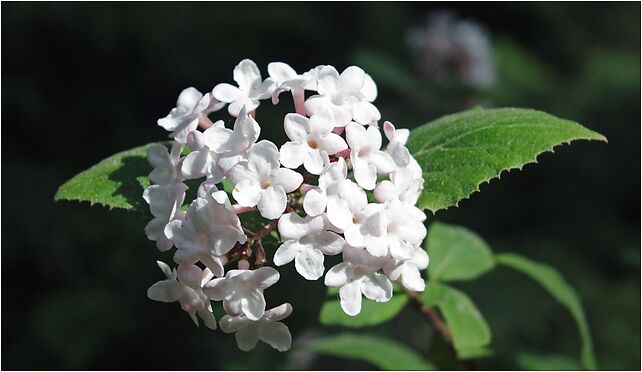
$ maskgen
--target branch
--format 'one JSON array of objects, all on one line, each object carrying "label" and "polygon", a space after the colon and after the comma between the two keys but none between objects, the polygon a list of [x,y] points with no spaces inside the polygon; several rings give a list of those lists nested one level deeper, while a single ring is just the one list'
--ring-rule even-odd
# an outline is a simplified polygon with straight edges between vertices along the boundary
[{"label": "branch", "polygon": [[444,340],[448,343],[452,343],[452,337],[449,330],[447,326],[438,313],[429,307],[425,306],[419,295],[415,292],[411,291],[407,289],[401,285],[402,290],[406,293],[411,300],[412,304],[416,308],[432,323],[437,331]]}]

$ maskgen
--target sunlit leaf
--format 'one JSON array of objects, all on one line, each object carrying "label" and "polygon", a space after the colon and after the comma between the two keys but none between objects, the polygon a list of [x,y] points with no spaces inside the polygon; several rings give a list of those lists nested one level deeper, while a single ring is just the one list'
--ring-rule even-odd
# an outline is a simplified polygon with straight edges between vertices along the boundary
[{"label": "sunlit leaf", "polygon": [[434,222],[429,229],[426,242],[426,249],[430,257],[430,263],[428,270],[430,279],[443,281],[466,280],[474,279],[493,268],[495,264],[491,250],[483,239],[473,232],[463,227]]},{"label": "sunlit leaf", "polygon": [[424,171],[425,188],[419,199],[418,206],[434,211],[458,205],[460,201],[479,189],[480,184],[497,177],[505,170],[521,169],[525,164],[535,162],[538,155],[547,151],[552,151],[555,146],[580,139],[607,141],[605,137],[574,122],[561,119],[543,112],[528,109],[505,108],[501,109],[475,109],[451,115],[445,116],[411,131],[407,146]]},{"label": "sunlit leaf", "polygon": [[147,205],[142,197],[143,191],[149,184],[148,175],[152,169],[146,158],[147,150],[152,143],[115,154],[105,159],[88,169],[78,174],[61,186],[53,199],[58,200],[85,201],[106,206],[110,208],[119,208],[129,210],[138,210],[143,211],[147,209]]}]

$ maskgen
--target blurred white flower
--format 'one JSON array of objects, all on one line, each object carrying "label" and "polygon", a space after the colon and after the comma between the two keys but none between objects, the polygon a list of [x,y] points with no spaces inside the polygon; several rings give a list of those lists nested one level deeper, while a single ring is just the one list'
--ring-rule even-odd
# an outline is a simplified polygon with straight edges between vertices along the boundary
[{"label": "blurred white flower", "polygon": [[260,340],[268,344],[275,349],[279,351],[286,351],[291,347],[292,339],[291,335],[287,326],[280,322],[292,313],[292,307],[289,303],[285,303],[277,307],[266,311],[260,320],[253,321],[244,315],[230,316],[232,315],[226,315],[221,319],[219,324],[222,331],[226,333],[235,333],[236,342],[239,348],[244,351],[249,351],[253,349]]},{"label": "blurred white flower", "polygon": [[163,302],[179,302],[182,309],[188,313],[195,324],[198,325],[197,313],[207,327],[214,330],[217,326],[216,322],[209,299],[205,296],[202,289],[204,284],[213,278],[212,272],[208,269],[203,270],[195,265],[179,265],[177,270],[170,270],[169,266],[163,262],[157,261],[159,267],[168,279],[156,283],[148,289],[147,295],[151,300]]}]

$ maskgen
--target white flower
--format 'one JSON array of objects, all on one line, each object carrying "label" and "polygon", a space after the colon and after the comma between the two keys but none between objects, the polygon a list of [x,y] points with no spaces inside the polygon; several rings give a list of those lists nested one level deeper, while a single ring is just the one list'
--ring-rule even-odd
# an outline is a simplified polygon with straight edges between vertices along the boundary
[{"label": "white flower", "polygon": [[426,229],[423,223],[426,218],[425,214],[417,207],[405,204],[397,200],[393,200],[385,204],[384,213],[382,213],[384,227],[381,231],[381,240],[387,247],[391,256],[398,259],[410,259],[414,253],[416,247],[420,245],[426,235]]},{"label": "white flower", "polygon": [[340,127],[344,126],[353,120],[361,124],[370,124],[380,120],[381,116],[377,108],[371,103],[377,97],[377,89],[373,79],[359,67],[353,66],[348,67],[339,75],[336,69],[331,66],[324,66],[318,73],[318,95],[310,97],[305,104],[306,111],[311,115],[325,112],[329,113],[335,126]]},{"label": "white flower", "polygon": [[275,349],[279,351],[285,351],[291,348],[292,337],[287,326],[280,322],[291,314],[292,310],[292,306],[288,302],[266,311],[259,321],[253,321],[243,315],[234,316],[226,315],[221,319],[219,324],[222,331],[228,333],[235,332],[235,339],[240,350],[247,351],[253,350],[259,340],[268,344]]},{"label": "white flower", "polygon": [[348,225],[352,216],[352,212],[347,204],[349,200],[353,203],[361,203],[365,200],[367,204],[367,197],[364,191],[360,187],[347,178],[347,166],[343,158],[339,158],[336,163],[332,163],[326,166],[319,177],[319,183],[318,188],[311,189],[305,194],[303,206],[306,213],[311,216],[316,216],[321,214],[327,210],[327,219],[335,226],[342,229]]},{"label": "white flower", "polygon": [[226,312],[231,315],[237,315],[244,314],[248,318],[255,321],[260,319],[264,315],[266,302],[264,298],[263,291],[278,281],[280,276],[276,269],[269,267],[262,267],[255,270],[231,270],[227,272],[224,278],[213,279],[205,285],[204,292],[210,299],[219,301],[222,300]]},{"label": "white flower", "polygon": [[233,248],[237,242],[244,243],[246,238],[237,215],[233,211],[228,196],[224,191],[216,191],[203,198],[198,197],[190,204],[184,221],[178,220],[171,221],[165,228],[164,232],[177,248],[174,259],[178,264],[193,264],[200,260],[219,277],[222,270],[222,265],[218,256],[224,255]]},{"label": "white flower", "polygon": [[260,133],[260,126],[246,111],[244,106],[235,121],[233,131],[225,127],[223,121],[217,121],[203,132],[193,131],[188,137],[188,144],[192,152],[188,154],[182,164],[181,172],[184,177],[190,179],[205,177],[216,179],[218,183],[230,169],[240,161],[247,158],[247,151],[256,141]]},{"label": "white flower", "polygon": [[203,292],[202,288],[204,284],[212,279],[213,275],[209,269],[201,270],[197,265],[179,265],[177,270],[171,271],[168,265],[161,261],[157,261],[158,265],[165,274],[167,279],[156,283],[148,289],[147,295],[151,300],[163,302],[179,302],[182,309],[188,313],[195,324],[199,325],[196,314],[203,320],[205,325],[211,329],[216,329],[216,320],[212,312],[211,304],[209,300]]},{"label": "white flower", "polygon": [[378,257],[386,256],[388,253],[388,245],[385,239],[385,232],[387,225],[387,221],[383,209],[383,205],[375,203],[365,204],[361,202],[358,204],[352,204],[350,209],[352,213],[350,221],[344,229],[344,235],[347,243],[351,246],[357,248],[364,248],[372,255]]},{"label": "white flower", "polygon": [[303,178],[300,174],[292,170],[279,167],[279,153],[277,147],[272,142],[263,140],[252,147],[249,152],[248,159],[239,163],[231,169],[227,176],[236,184],[233,193],[234,198],[241,206],[250,207],[257,206],[262,216],[268,219],[276,219],[283,213],[286,207],[286,194],[295,190],[301,185]]},{"label": "white flower", "polygon": [[316,280],[324,274],[324,255],[335,255],[341,252],[346,244],[344,239],[334,232],[325,231],[324,220],[323,216],[312,217],[308,216],[304,219],[293,213],[288,213],[281,216],[278,223],[278,229],[284,241],[274,254],[273,261],[275,265],[282,266],[294,260],[297,272],[307,280]]},{"label": "white flower", "polygon": [[411,156],[408,149],[405,146],[409,136],[410,132],[408,129],[395,129],[394,125],[388,121],[384,121],[384,132],[389,142],[385,151],[391,156],[397,167],[405,167],[409,164]]},{"label": "white flower", "polygon": [[390,180],[384,180],[379,183],[374,190],[374,195],[377,200],[382,203],[395,199],[400,201],[407,205],[414,206],[422,192],[424,182],[422,169],[415,159],[411,157],[407,166],[403,168],[398,168],[389,175]]},{"label": "white flower", "polygon": [[410,290],[420,292],[425,289],[425,282],[421,277],[420,271],[424,270],[428,267],[429,261],[428,255],[424,249],[420,247],[416,247],[410,259],[402,260],[392,258],[384,264],[383,268],[384,272],[391,280],[395,281],[400,279],[403,286]]},{"label": "white flower", "polygon": [[158,125],[171,132],[170,137],[174,138],[176,141],[185,144],[188,133],[196,129],[198,125],[198,118],[201,113],[206,115],[207,113],[218,110],[225,104],[220,102],[212,97],[209,93],[204,96],[196,88],[190,87],[181,92],[178,98],[176,107],[172,109],[168,115],[164,118],[158,119]]},{"label": "white flower", "polygon": [[380,150],[382,142],[381,134],[378,128],[371,126],[366,130],[363,126],[353,122],[346,127],[346,137],[348,144],[351,149],[350,158],[354,173],[355,179],[360,186],[367,190],[371,190],[375,188],[377,174],[387,174],[391,172],[396,168],[393,160],[389,154]]},{"label": "white flower", "polygon": [[374,257],[368,254],[364,249],[354,248],[345,248],[343,251],[343,262],[336,265],[329,270],[325,277],[325,285],[331,287],[340,287],[339,294],[340,303],[343,310],[347,315],[355,316],[361,312],[362,294],[367,298],[379,302],[388,302],[392,296],[393,289],[392,284],[386,276],[378,272],[382,267],[386,259],[385,257]]},{"label": "white flower", "polygon": [[174,143],[169,153],[166,147],[160,144],[152,144],[147,150],[147,159],[154,169],[149,173],[149,178],[152,183],[162,185],[169,185],[179,181],[178,163],[179,163],[181,152],[183,147],[182,144]]},{"label": "white flower", "polygon": [[323,66],[319,66],[303,74],[299,74],[291,67],[288,64],[280,62],[268,63],[268,73],[275,84],[275,88],[272,94],[272,104],[279,104],[279,95],[285,91],[291,91],[294,101],[297,113],[304,114],[305,112],[304,103],[305,99],[304,90],[317,90],[317,79],[318,73]]},{"label": "white flower", "polygon": [[324,158],[328,155],[333,155],[348,148],[343,138],[337,134],[331,131],[335,128],[326,116],[319,115],[308,118],[298,114],[286,114],[284,121],[284,128],[287,135],[291,141],[285,143],[280,150],[280,161],[286,167],[294,169],[303,164],[306,170],[311,173],[317,175],[321,172],[325,163]]},{"label": "white flower", "polygon": [[232,116],[237,116],[244,105],[249,112],[256,110],[259,105],[259,100],[269,98],[274,88],[274,82],[270,79],[262,81],[261,74],[258,68],[254,62],[248,59],[243,59],[234,69],[233,76],[234,80],[238,85],[238,87],[225,83],[219,84],[213,88],[212,93],[215,98],[223,102],[230,103],[228,110]]},{"label": "white flower", "polygon": [[172,247],[173,243],[164,233],[165,226],[173,219],[182,219],[184,214],[180,209],[185,197],[185,193],[188,188],[185,184],[180,183],[165,186],[157,185],[152,185],[144,189],[143,198],[150,206],[151,214],[155,217],[145,227],[145,232],[149,240],[155,241],[159,250],[166,251]]}]

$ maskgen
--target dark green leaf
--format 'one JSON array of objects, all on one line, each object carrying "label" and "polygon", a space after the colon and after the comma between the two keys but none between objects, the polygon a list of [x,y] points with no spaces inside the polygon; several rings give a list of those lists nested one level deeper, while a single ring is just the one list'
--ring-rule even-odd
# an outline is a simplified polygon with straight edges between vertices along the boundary
[{"label": "dark green leaf", "polygon": [[143,191],[149,184],[148,175],[152,169],[146,158],[147,148],[154,144],[148,144],[118,153],[102,161],[88,169],[78,174],[61,186],[54,197],[55,200],[86,201],[92,204],[100,204],[112,208],[145,211],[148,207],[142,197]]},{"label": "dark green leaf", "polygon": [[427,289],[424,293],[424,302],[428,307],[437,306],[443,315],[450,331],[455,349],[459,352],[461,350],[461,358],[470,357],[470,354],[479,353],[479,349],[489,344],[491,340],[491,331],[485,319],[469,297],[464,293],[447,285],[431,281],[427,285]]},{"label": "dark green leaf", "polygon": [[539,154],[548,151],[552,151],[555,146],[580,139],[607,141],[605,137],[574,122],[558,118],[540,111],[526,109],[505,108],[501,109],[475,109],[443,117],[413,130],[407,143],[407,147],[420,164],[424,172],[425,188],[419,199],[418,206],[434,211],[458,205],[460,200],[479,190],[479,185],[499,176],[503,170],[520,169],[526,164],[534,162]]},{"label": "dark green leaf", "polygon": [[392,340],[387,339],[376,336],[344,333],[336,336],[327,337],[307,342],[304,347],[308,350],[321,354],[365,361],[384,370],[436,370],[435,366],[426,361],[409,348]]},{"label": "dark green leaf", "polygon": [[378,303],[364,298],[360,314],[354,317],[346,315],[341,308],[339,300],[335,299],[329,300],[324,303],[321,309],[319,319],[322,324],[329,325],[337,325],[349,327],[356,327],[373,326],[388,321],[398,314],[404,307],[408,300],[406,295],[402,293],[398,293],[393,296],[390,301],[383,303]]},{"label": "dark green leaf", "polygon": [[485,241],[472,231],[462,227],[435,222],[429,227],[426,243],[426,249],[430,257],[430,264],[428,268],[429,276],[431,280],[451,281],[456,280],[471,280],[492,269],[495,264],[493,255]]},{"label": "dark green leaf", "polygon": [[581,361],[585,368],[594,370],[597,369],[597,364],[593,350],[592,341],[590,333],[583,309],[579,298],[574,289],[570,286],[559,272],[551,266],[531,260],[518,254],[508,253],[495,255],[498,263],[512,268],[530,277],[541,285],[558,301],[567,308],[577,324],[580,336],[582,342]]}]

